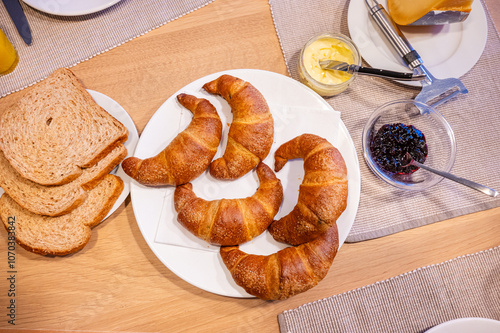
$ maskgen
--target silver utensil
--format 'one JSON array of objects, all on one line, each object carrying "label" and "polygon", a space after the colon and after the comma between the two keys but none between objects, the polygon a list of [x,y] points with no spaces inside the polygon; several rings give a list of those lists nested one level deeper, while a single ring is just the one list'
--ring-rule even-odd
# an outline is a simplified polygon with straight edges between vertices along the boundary
[{"label": "silver utensil", "polygon": [[477,183],[454,175],[450,173],[435,169],[414,160],[408,152],[405,157],[408,162],[405,166],[412,165],[416,167],[421,168],[428,171],[439,175],[443,177],[464,185],[481,192],[492,197],[496,197],[499,195],[498,191]]},{"label": "silver utensil", "polygon": [[372,68],[368,67],[364,67],[357,65],[335,60],[324,60],[319,62],[321,68],[328,70],[333,70],[345,72],[352,74],[357,73],[361,75],[366,75],[378,77],[386,79],[392,79],[402,81],[417,81],[422,80],[427,78],[427,75],[422,73],[418,74],[393,71],[382,69]]},{"label": "silver utensil", "polygon": [[468,12],[447,10],[443,11],[444,10],[432,10],[419,19],[409,25],[413,26],[424,25],[444,25],[452,23],[462,22],[467,19],[470,13]]},{"label": "silver utensil", "polygon": [[21,5],[18,0],[2,0],[3,3],[8,13],[16,27],[19,34],[27,45],[31,45],[32,41],[31,29],[28,22]]},{"label": "silver utensil", "polygon": [[458,78],[437,79],[426,69],[421,58],[417,52],[411,45],[393,20],[382,5],[375,0],[364,0],[369,9],[369,13],[379,27],[382,31],[384,35],[402,58],[406,64],[411,70],[415,70],[419,74],[425,74],[427,79],[421,80],[422,88],[421,92],[416,96],[415,100],[435,107],[449,100],[460,93],[465,94],[469,92],[463,83]]}]

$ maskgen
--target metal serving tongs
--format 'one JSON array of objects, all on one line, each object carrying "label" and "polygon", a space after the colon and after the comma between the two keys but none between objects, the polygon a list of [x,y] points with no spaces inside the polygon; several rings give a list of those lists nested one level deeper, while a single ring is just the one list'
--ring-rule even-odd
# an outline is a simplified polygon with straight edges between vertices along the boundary
[{"label": "metal serving tongs", "polygon": [[382,69],[372,68],[368,67],[364,67],[353,64],[349,64],[345,62],[334,60],[323,60],[319,62],[321,69],[333,70],[345,72],[351,74],[357,73],[360,75],[366,75],[378,77],[386,79],[391,79],[401,81],[418,81],[426,79],[428,75],[409,72],[399,72]]},{"label": "metal serving tongs", "polygon": [[419,55],[413,48],[395,23],[382,5],[375,0],[365,0],[367,6],[370,14],[385,36],[401,57],[409,68],[417,74],[424,74],[427,79],[421,80],[422,88],[421,92],[415,97],[415,100],[432,106],[434,107],[445,102],[460,93],[465,94],[469,92],[459,79],[455,78],[438,79],[431,75],[428,69],[424,67],[423,62]]}]

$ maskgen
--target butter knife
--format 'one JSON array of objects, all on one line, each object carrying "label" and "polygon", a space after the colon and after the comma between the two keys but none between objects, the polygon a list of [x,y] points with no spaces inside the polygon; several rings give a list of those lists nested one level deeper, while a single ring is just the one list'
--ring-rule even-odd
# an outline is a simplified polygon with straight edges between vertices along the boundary
[{"label": "butter knife", "polygon": [[27,45],[31,45],[32,41],[31,29],[28,22],[21,5],[18,0],[2,0],[3,3],[16,27],[19,34]]},{"label": "butter knife", "polygon": [[350,74],[357,73],[361,75],[366,75],[378,77],[386,79],[391,79],[401,81],[419,81],[427,78],[426,74],[417,74],[412,72],[410,73],[393,71],[368,67],[364,67],[353,64],[349,64],[345,62],[333,60],[324,60],[319,62],[321,68],[323,69],[339,71],[346,72]]}]

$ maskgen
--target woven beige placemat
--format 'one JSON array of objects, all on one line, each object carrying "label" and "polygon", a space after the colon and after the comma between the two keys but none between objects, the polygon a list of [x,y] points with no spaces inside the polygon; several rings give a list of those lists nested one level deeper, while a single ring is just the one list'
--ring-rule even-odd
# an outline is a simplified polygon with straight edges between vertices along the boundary
[{"label": "woven beige placemat", "polygon": [[[361,197],[357,217],[346,241],[354,242],[378,237],[450,218],[499,206],[500,198],[493,199],[459,184],[445,180],[428,190],[420,193],[402,191],[382,182],[368,169],[362,154],[361,141],[362,129],[369,116],[378,106],[393,100],[405,98],[414,98],[420,89],[376,78],[358,77],[355,83],[346,92],[326,100],[336,110],[342,112],[342,118],[354,141],[360,163],[361,175]],[[457,144],[457,156],[452,172],[498,190],[500,186],[500,148],[499,139],[500,117],[498,112],[500,103],[500,52],[500,37],[487,11],[488,29],[487,44],[480,59],[472,69],[461,78],[465,85],[469,89],[469,93],[437,108],[454,128]],[[298,79],[296,64],[300,50],[310,37],[323,32],[338,32],[348,35],[347,16],[349,0],[310,0],[303,2],[294,2],[282,0],[269,0],[276,29],[290,74],[293,78]]]},{"label": "woven beige placemat", "polygon": [[33,41],[30,46],[25,45],[3,5],[0,5],[0,27],[5,33],[18,52],[20,60],[16,69],[11,73],[0,77],[0,97],[22,89],[39,81],[46,77],[54,70],[61,67],[71,67],[96,55],[107,51],[128,41],[208,4],[214,0],[122,0],[115,5],[97,13],[73,17],[57,16],[38,11],[21,2],[32,32]]},{"label": "woven beige placemat", "polygon": [[468,317],[480,317],[500,320],[500,246],[485,251],[463,256],[438,264],[421,268],[371,285],[313,302],[279,314],[280,333],[362,332],[422,332],[436,325],[454,319]]}]

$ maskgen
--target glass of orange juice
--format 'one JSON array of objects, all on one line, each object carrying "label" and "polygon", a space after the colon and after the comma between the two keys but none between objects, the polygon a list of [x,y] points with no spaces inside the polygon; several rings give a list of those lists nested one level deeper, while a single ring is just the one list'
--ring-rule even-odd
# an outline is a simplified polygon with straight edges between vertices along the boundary
[{"label": "glass of orange juice", "polygon": [[2,30],[0,28],[0,75],[8,74],[14,70],[17,65],[19,59],[16,51]]}]

